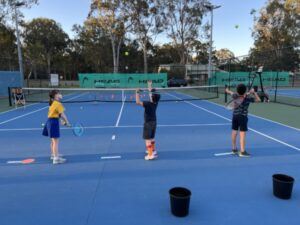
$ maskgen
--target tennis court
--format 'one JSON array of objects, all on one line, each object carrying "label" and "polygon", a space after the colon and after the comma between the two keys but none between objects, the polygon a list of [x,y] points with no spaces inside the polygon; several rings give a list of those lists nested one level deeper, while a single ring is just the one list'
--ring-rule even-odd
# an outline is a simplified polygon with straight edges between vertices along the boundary
[{"label": "tennis court", "polygon": [[[71,122],[81,121],[85,128],[84,135],[76,138],[69,128],[63,128],[59,151],[67,158],[67,163],[62,165],[52,165],[50,160],[49,139],[41,135],[42,129],[41,124],[47,120],[48,103],[39,103],[0,114],[1,152],[0,169],[1,183],[0,190],[1,208],[0,213],[2,224],[56,225],[133,224],[179,224],[208,224],[212,225],[229,224],[299,224],[300,220],[298,212],[300,196],[298,180],[300,176],[300,145],[299,141],[300,130],[255,116],[250,116],[249,121],[250,130],[247,136],[247,150],[252,154],[252,158],[241,158],[227,154],[230,152],[231,112],[221,106],[206,100],[193,101],[187,97],[186,92],[172,92],[164,94],[172,101],[160,102],[158,109],[157,147],[159,158],[151,162],[143,160],[145,148],[142,138],[143,108],[123,100],[131,97],[122,95],[122,99],[107,93],[102,98],[118,98],[119,102],[108,102],[104,101],[65,103],[66,112]],[[190,214],[185,218],[177,218],[171,215],[170,211],[168,190],[176,186],[188,187],[192,192]],[[275,172],[288,174],[296,179],[292,200],[287,201],[276,199],[272,193],[272,176]],[[65,100],[90,99],[89,94],[76,92],[65,96]],[[29,165],[7,164],[8,160],[20,160],[35,157],[35,163]]]},{"label": "tennis court", "polygon": [[[277,90],[277,95],[282,96],[294,98],[300,98],[300,89],[298,88],[281,88]],[[270,90],[270,94],[275,94],[275,90]]]}]

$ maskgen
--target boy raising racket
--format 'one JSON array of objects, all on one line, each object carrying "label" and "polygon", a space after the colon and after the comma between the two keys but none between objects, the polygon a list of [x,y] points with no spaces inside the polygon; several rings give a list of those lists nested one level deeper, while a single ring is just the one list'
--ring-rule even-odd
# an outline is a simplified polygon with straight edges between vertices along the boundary
[{"label": "boy raising racket", "polygon": [[145,140],[145,144],[147,149],[147,155],[145,156],[145,160],[152,160],[156,158],[157,158],[157,153],[155,149],[155,136],[157,123],[155,122],[157,121],[156,116],[156,110],[160,99],[160,95],[156,93],[155,94],[155,89],[152,89],[152,81],[148,81],[149,101],[143,101],[143,103],[140,99],[140,90],[136,90],[136,104],[140,105],[140,106],[144,107],[144,120],[143,139]]},{"label": "boy raising racket", "polygon": [[62,97],[61,93],[57,90],[51,90],[49,94],[49,98],[50,98],[49,102],[48,119],[44,127],[43,134],[45,136],[49,136],[51,139],[51,143],[50,147],[51,151],[51,160],[53,160],[53,164],[60,164],[65,162],[66,160],[59,155],[58,146],[60,135],[60,118],[62,119],[65,124],[69,126],[69,122],[65,114],[64,113],[65,110],[63,106],[60,101],[61,101]]},{"label": "boy raising racket", "polygon": [[[241,103],[237,105],[236,106],[233,110],[232,125],[232,153],[234,154],[239,154],[240,157],[248,157],[251,155],[245,150],[246,134],[247,130],[248,132],[248,108],[250,104],[250,103],[259,102],[261,101],[259,96],[257,94],[253,88],[250,90],[249,94],[253,94],[255,96],[253,97],[249,96],[246,92],[247,91],[247,87],[243,84],[239,84],[237,87],[237,93],[230,91],[227,87],[225,91],[228,95],[229,93],[235,102],[236,99],[242,99]],[[238,153],[237,146],[236,142],[237,138],[238,131],[240,131],[240,152]]]}]

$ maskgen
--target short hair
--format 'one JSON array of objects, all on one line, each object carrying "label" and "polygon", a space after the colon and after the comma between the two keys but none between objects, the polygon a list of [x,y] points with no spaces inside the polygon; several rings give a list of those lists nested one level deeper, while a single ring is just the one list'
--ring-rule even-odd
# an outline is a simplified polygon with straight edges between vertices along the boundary
[{"label": "short hair", "polygon": [[240,95],[244,95],[246,93],[247,89],[246,85],[242,84],[239,84],[237,87],[237,93]]}]

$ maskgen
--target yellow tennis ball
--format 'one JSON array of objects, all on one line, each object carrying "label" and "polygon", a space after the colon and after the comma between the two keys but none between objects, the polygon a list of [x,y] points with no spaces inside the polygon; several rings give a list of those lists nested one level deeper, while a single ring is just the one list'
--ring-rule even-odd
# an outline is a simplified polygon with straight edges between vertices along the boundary
[{"label": "yellow tennis ball", "polygon": [[128,56],[129,54],[129,52],[127,50],[125,53],[125,56]]},{"label": "yellow tennis ball", "polygon": [[40,125],[43,127],[46,125],[43,123]]}]

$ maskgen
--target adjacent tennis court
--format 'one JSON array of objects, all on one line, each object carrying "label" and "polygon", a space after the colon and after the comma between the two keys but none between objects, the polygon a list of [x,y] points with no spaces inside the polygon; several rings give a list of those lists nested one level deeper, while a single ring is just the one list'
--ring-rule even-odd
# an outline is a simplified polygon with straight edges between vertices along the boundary
[{"label": "adjacent tennis court", "polygon": [[[228,154],[231,150],[230,134],[231,130],[231,112],[221,106],[206,100],[196,100],[191,97],[195,93],[184,91],[170,91],[162,94],[165,101],[159,104],[158,111],[157,150],[160,158],[150,162],[144,160],[144,143],[142,139],[143,109],[132,103],[131,94],[96,93],[74,91],[65,94],[65,109],[70,121],[82,123],[85,129],[82,137],[75,137],[70,128],[61,128],[62,136],[60,142],[60,151],[67,160],[67,164],[53,165],[50,160],[49,139],[42,136],[42,124],[47,118],[48,103],[38,103],[0,114],[1,156],[0,163],[1,167],[0,174],[1,178],[0,195],[1,208],[0,213],[2,224],[58,225],[123,224],[208,224],[212,225],[233,224],[299,224],[298,208],[300,197],[298,179],[300,175],[300,145],[299,141],[300,130],[255,116],[248,117],[250,130],[247,136],[247,150],[252,154],[252,158],[241,158]],[[192,191],[190,214],[185,218],[175,218],[170,212],[168,189],[176,186],[184,186]],[[288,174],[296,179],[292,200],[286,201],[275,198],[272,193],[272,176],[275,172]],[[7,161],[17,161],[34,157],[35,162],[29,165],[15,164],[8,164]],[[39,99],[44,95],[40,92]]]}]

